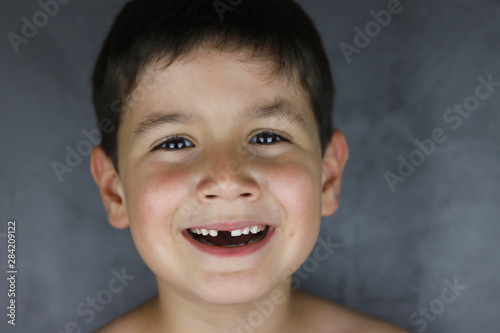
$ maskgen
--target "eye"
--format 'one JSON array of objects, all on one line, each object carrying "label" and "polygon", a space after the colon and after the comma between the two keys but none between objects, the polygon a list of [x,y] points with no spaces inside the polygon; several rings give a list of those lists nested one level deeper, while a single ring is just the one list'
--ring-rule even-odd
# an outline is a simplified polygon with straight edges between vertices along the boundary
[{"label": "eye", "polygon": [[160,144],[153,149],[153,151],[160,150],[181,150],[187,148],[194,147],[194,144],[193,144],[185,138],[181,136],[174,136],[168,138]]},{"label": "eye", "polygon": [[261,145],[273,145],[280,142],[280,141],[289,142],[289,140],[285,138],[278,132],[270,130],[266,130],[259,133],[253,137],[250,141],[250,143],[253,143]]}]

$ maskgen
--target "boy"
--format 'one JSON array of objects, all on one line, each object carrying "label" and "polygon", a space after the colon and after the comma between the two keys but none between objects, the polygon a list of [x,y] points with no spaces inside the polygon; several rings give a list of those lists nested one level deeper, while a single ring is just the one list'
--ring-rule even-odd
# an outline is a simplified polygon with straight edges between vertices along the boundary
[{"label": "boy", "polygon": [[[215,2],[204,0],[137,0],[129,2],[115,20],[96,64],[93,80],[93,99],[102,134],[102,142],[92,152],[91,171],[101,193],[110,223],[117,228],[129,228],[138,251],[157,279],[159,295],[104,327],[98,332],[235,332],[401,332],[398,328],[353,312],[327,301],[299,291],[291,291],[290,275],[302,264],[312,250],[318,236],[321,218],[336,212],[342,172],[348,156],[348,148],[341,132],[332,128],[333,85],[328,60],[314,25],[300,7],[290,0],[258,0]],[[266,318],[252,316],[258,306],[267,308]]]}]

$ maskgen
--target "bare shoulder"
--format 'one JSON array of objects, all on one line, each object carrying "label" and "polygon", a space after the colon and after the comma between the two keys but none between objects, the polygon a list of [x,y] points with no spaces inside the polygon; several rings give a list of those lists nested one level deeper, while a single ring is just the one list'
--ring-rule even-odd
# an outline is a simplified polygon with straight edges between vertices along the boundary
[{"label": "bare shoulder", "polygon": [[325,299],[300,291],[294,291],[294,308],[301,322],[300,326],[310,331],[325,333],[410,333],[403,329],[375,318],[370,317]]},{"label": "bare shoulder", "polygon": [[106,325],[102,327],[94,333],[131,333],[140,332],[147,328],[150,322],[149,317],[157,301],[157,297],[155,297],[133,309]]}]

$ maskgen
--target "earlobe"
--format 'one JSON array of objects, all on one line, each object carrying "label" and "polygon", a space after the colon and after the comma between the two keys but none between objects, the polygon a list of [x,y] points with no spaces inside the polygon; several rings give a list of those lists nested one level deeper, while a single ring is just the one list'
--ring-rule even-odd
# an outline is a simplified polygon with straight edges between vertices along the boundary
[{"label": "earlobe", "polygon": [[343,171],[348,158],[348,147],[343,133],[339,130],[334,130],[334,131],[329,141],[323,158],[322,165],[322,216],[330,216],[338,209],[338,198],[340,193]]},{"label": "earlobe", "polygon": [[106,210],[108,214],[108,220],[112,226],[119,229],[123,229],[128,227],[129,223],[124,194],[119,175],[116,171],[112,162],[100,145],[93,148],[91,156],[91,172],[98,187]]}]

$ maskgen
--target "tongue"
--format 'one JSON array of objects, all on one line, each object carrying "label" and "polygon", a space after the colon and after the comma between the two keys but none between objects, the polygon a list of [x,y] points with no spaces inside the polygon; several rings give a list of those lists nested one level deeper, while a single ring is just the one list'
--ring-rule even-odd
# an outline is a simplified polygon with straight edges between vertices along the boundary
[{"label": "tongue", "polygon": [[249,233],[248,235],[244,235],[233,237],[229,231],[219,231],[217,237],[208,236],[210,235],[205,236],[194,234],[190,234],[194,239],[202,243],[215,246],[231,247],[247,245],[247,244],[259,241],[263,239],[267,233],[267,229],[263,231],[256,234]]}]

